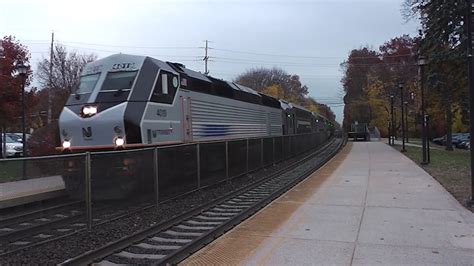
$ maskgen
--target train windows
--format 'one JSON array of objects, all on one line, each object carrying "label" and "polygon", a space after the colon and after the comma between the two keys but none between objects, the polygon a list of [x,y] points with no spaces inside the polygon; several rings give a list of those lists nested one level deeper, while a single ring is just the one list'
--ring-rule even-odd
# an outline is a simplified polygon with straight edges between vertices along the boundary
[{"label": "train windows", "polygon": [[156,81],[150,101],[155,102],[171,104],[172,103],[177,90],[179,86],[178,77],[169,72],[161,71]]},{"label": "train windows", "polygon": [[81,76],[79,86],[75,93],[76,94],[82,94],[91,93],[95,86],[99,78],[99,74],[91,74],[93,75]]},{"label": "train windows", "polygon": [[108,73],[106,78],[102,86],[101,91],[128,91],[132,88],[137,72],[138,71],[128,71],[126,72],[114,72]]}]

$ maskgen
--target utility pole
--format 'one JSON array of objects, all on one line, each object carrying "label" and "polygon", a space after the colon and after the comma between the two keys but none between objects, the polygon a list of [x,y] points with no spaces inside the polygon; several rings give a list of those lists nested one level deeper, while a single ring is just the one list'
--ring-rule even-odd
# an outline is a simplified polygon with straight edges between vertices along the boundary
[{"label": "utility pole", "polygon": [[208,42],[210,41],[206,40],[205,41],[205,55],[203,59],[205,63],[205,70],[204,74],[207,75],[209,74],[208,67],[208,58],[209,60],[208,51],[209,47],[208,46]]},{"label": "utility pole", "polygon": [[[473,15],[474,11],[474,0],[467,0],[467,6],[466,23],[468,51],[467,50],[468,70],[469,98],[469,106],[470,114],[469,112],[470,126],[470,136],[473,136],[474,132],[474,103],[473,105],[474,97],[474,63],[473,50],[474,42],[473,44],[474,19]],[[473,142],[471,138],[470,142],[471,146],[470,148],[471,180],[471,198],[467,202],[467,206],[474,206],[474,148],[472,148]]]},{"label": "utility pole", "polygon": [[47,122],[49,125],[52,121],[52,82],[52,73],[53,69],[54,47],[54,32],[53,30],[51,37],[50,57],[49,74],[49,82],[48,101],[47,118]]}]

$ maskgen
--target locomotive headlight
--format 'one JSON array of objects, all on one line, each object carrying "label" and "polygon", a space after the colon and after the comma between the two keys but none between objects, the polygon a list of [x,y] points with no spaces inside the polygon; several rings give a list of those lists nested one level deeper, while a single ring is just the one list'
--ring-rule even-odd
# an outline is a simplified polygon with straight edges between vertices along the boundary
[{"label": "locomotive headlight", "polygon": [[95,106],[84,106],[82,109],[82,114],[85,116],[92,116],[96,114],[97,112],[97,107]]},{"label": "locomotive headlight", "polygon": [[64,140],[62,144],[63,148],[65,149],[69,149],[71,146],[71,142],[68,140]]},{"label": "locomotive headlight", "polygon": [[115,145],[118,146],[123,146],[125,141],[124,140],[122,137],[116,137],[114,141]]}]

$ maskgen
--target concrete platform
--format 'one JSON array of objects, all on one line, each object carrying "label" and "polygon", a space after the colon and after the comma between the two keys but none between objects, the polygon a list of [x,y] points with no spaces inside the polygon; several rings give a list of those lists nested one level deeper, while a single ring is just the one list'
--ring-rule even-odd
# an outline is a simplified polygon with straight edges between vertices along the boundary
[{"label": "concrete platform", "polygon": [[65,195],[65,186],[61,176],[51,176],[49,177],[45,177],[11,182],[0,183],[0,209],[16,206],[42,200],[48,199]]},{"label": "concrete platform", "polygon": [[233,265],[237,264],[252,265],[365,265],[381,264],[398,265],[474,265],[474,214],[464,208],[433,178],[409,159],[383,142],[354,142],[347,145],[336,157],[306,180],[249,219],[183,262],[186,265]]}]

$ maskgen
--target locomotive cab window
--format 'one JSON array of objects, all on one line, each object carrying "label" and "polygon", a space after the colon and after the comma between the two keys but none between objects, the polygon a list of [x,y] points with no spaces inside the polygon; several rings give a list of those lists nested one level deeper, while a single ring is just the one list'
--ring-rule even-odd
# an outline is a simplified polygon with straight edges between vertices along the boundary
[{"label": "locomotive cab window", "polygon": [[150,101],[154,102],[171,104],[172,103],[179,85],[178,76],[171,73],[170,72],[160,71],[155,83],[152,95]]},{"label": "locomotive cab window", "polygon": [[80,79],[79,85],[76,91],[75,90],[75,94],[82,94],[91,93],[95,86],[99,78],[99,74],[94,74],[90,75],[82,76]]},{"label": "locomotive cab window", "polygon": [[137,71],[130,71],[128,72],[114,72],[108,73],[106,78],[102,86],[101,91],[130,91],[133,85]]}]

